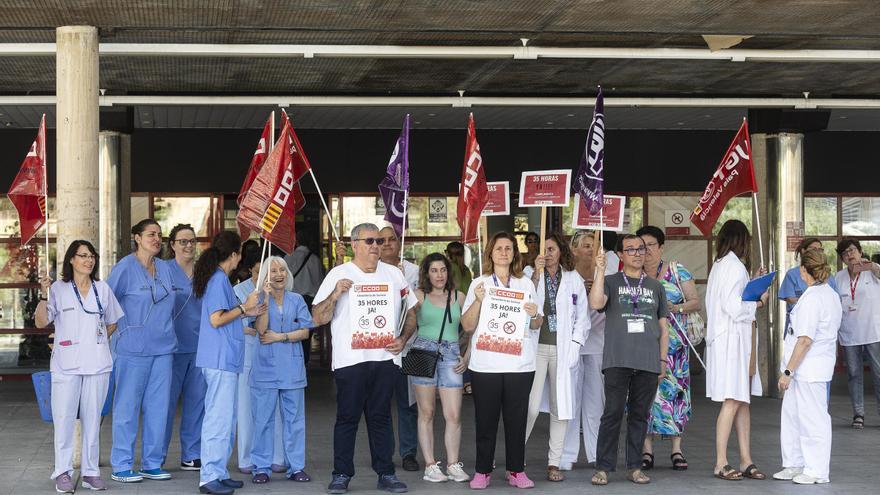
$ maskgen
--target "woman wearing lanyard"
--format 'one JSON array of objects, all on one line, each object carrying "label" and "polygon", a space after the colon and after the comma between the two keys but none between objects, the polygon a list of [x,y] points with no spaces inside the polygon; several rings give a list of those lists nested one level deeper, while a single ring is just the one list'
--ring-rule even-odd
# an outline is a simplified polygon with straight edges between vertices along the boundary
[{"label": "woman wearing lanyard", "polygon": [[808,287],[790,313],[790,323],[785,332],[781,375],[778,382],[779,390],[785,390],[782,404],[781,421],[781,444],[784,469],[773,475],[774,479],[791,480],[798,484],[828,483],[829,479],[832,432],[828,408],[827,383],[831,381],[836,360],[837,331],[840,325],[842,312],[838,293],[827,284],[831,273],[824,252],[820,250],[807,250],[801,256],[801,277]]},{"label": "woman wearing lanyard", "polygon": [[[414,292],[419,302],[417,313],[418,333],[412,348],[440,353],[433,378],[410,376],[418,406],[418,435],[420,447],[426,464],[423,479],[430,482],[444,482],[448,480],[459,482],[469,481],[470,477],[464,470],[460,460],[461,416],[463,373],[467,367],[469,354],[466,350],[464,357],[460,356],[459,327],[464,294],[455,289],[452,277],[452,262],[439,253],[432,253],[425,257],[419,268],[419,288]],[[440,464],[434,456],[434,413],[438,391],[445,421],[445,443],[447,458],[447,474],[442,473]],[[466,340],[468,335],[464,334],[462,340]]]},{"label": "woman wearing lanyard", "polygon": [[[525,440],[528,411],[528,398],[534,376],[537,344],[537,332],[544,320],[537,306],[534,285],[526,278],[522,277],[521,258],[515,237],[504,231],[492,236],[487,245],[483,275],[473,280],[464,303],[461,323],[464,330],[470,333],[476,332],[471,341],[471,357],[468,368],[473,372],[472,381],[475,414],[476,440],[475,474],[470,483],[471,489],[486,489],[489,485],[493,467],[496,438],[500,416],[504,416],[506,459],[509,485],[521,488],[530,488],[535,485],[524,473]],[[489,345],[481,346],[478,342],[482,337],[488,341],[494,337],[486,330],[488,322],[482,320],[480,315],[483,300],[489,287],[508,288],[524,292],[527,300],[523,308],[525,314],[522,321],[524,336],[518,350],[503,348],[496,351],[497,347]],[[508,326],[515,331],[516,322],[510,321]]]},{"label": "woman wearing lanyard", "polygon": [[241,241],[237,233],[225,231],[217,235],[212,242],[212,246],[201,255],[194,268],[193,285],[193,294],[202,300],[202,308],[196,366],[201,368],[207,384],[205,403],[205,414],[202,427],[202,464],[199,487],[201,493],[227,495],[244,485],[241,481],[231,480],[226,467],[233,448],[238,375],[243,370],[244,346],[244,329],[242,323],[242,316],[256,317],[266,312],[266,305],[258,302],[258,293],[252,292],[243,304],[238,301],[228,278],[239,264]]},{"label": "woman wearing lanyard", "polygon": [[840,241],[837,246],[837,252],[846,267],[835,275],[841,297],[843,313],[839,336],[840,343],[845,352],[849,391],[853,410],[852,428],[864,429],[865,418],[863,377],[864,371],[864,361],[866,356],[872,372],[875,396],[877,400],[878,413],[880,413],[880,265],[868,261],[864,255],[858,239],[847,238]]},{"label": "woman wearing lanyard", "polygon": [[[256,467],[251,457],[254,428],[249,380],[255,353],[260,344],[253,317],[242,317],[244,329],[244,356],[243,369],[238,378],[237,393],[237,444],[238,466],[241,473],[251,475]],[[258,292],[256,288],[261,266],[262,249],[256,241],[248,240],[243,243],[241,259],[236,271],[242,273],[247,273],[249,277],[234,286],[233,290],[240,303],[244,303],[252,293]],[[282,423],[279,403],[275,412],[275,426],[272,471],[280,473],[287,470],[286,461],[284,456]]]},{"label": "woman wearing lanyard", "polygon": [[304,390],[307,384],[305,363],[301,341],[309,339],[309,329],[314,326],[307,306],[302,296],[293,292],[293,277],[285,261],[278,256],[270,256],[262,264],[260,279],[265,281],[263,289],[269,310],[255,319],[255,326],[260,336],[261,344],[256,350],[248,379],[251,391],[251,400],[254,428],[251,458],[256,467],[253,472],[253,482],[259,484],[267,483],[270,478],[276,428],[276,411],[280,405],[281,411],[283,450],[282,455],[289,463],[286,476],[290,481],[307,482],[312,478],[304,471],[305,459],[305,403]]},{"label": "woman wearing lanyard", "polygon": [[[114,398],[112,431],[113,443],[110,461],[113,469],[112,480],[120,482],[140,482],[144,478],[156,480],[170,479],[171,474],[161,468],[165,449],[165,433],[169,405],[173,356],[177,346],[177,340],[172,321],[175,300],[171,295],[171,272],[167,263],[157,258],[162,248],[161,230],[156,220],[146,219],[137,223],[132,229],[136,250],[113,266],[108,283],[126,314],[118,321],[118,329],[111,344],[115,354],[116,389]],[[141,413],[143,413],[141,471],[134,471],[135,447]]]},{"label": "woman wearing lanyard", "polygon": [[169,232],[168,251],[172,258],[167,262],[172,276],[172,291],[174,299],[173,323],[178,342],[178,347],[173,356],[170,400],[166,426],[163,458],[167,458],[178,401],[182,397],[182,411],[179,432],[181,453],[180,470],[197,471],[201,466],[200,452],[201,430],[204,413],[204,402],[206,387],[201,371],[195,367],[195,358],[198,342],[201,312],[201,301],[192,296],[192,277],[197,243],[194,229],[189,224],[178,224]]},{"label": "woman wearing lanyard", "polygon": [[[754,348],[758,336],[752,330],[756,309],[766,305],[768,293],[764,293],[758,302],[742,301],[742,294],[749,280],[749,273],[743,262],[750,259],[751,237],[745,225],[740,220],[729,220],[722,226],[716,241],[716,259],[711,269],[706,290],[707,333],[706,340],[706,395],[714,401],[722,403],[716,422],[716,462],[713,472],[716,478],[727,480],[741,480],[745,477],[762,480],[766,477],[752,462],[750,447],[750,407],[751,381],[756,369]],[[728,465],[727,444],[734,425],[736,426],[741,469],[737,470]]]},{"label": "woman wearing lanyard", "polygon": [[54,429],[55,469],[52,475],[58,493],[72,493],[76,490],[72,477],[73,464],[74,426],[78,416],[82,426],[82,487],[94,490],[106,490],[106,485],[100,476],[99,463],[101,411],[108,392],[110,375],[113,363],[108,343],[109,337],[116,328],[116,323],[123,315],[122,309],[107,284],[97,280],[98,254],[89,241],[78,240],[71,243],[65,254],[62,265],[62,280],[54,283],[47,276],[40,279],[42,295],[35,314],[37,327],[43,328],[54,321],[55,331],[55,344],[50,361],[51,381],[51,406]]},{"label": "woman wearing lanyard", "polygon": [[545,252],[535,258],[535,269],[531,279],[536,286],[539,300],[543,300],[543,312],[545,317],[539,331],[535,376],[530,393],[526,438],[528,439],[540,411],[545,410],[550,413],[550,430],[547,480],[556,482],[565,480],[560,467],[568,421],[573,418],[575,385],[574,381],[580,361],[580,350],[589,335],[590,323],[586,308],[588,304],[584,283],[574,270],[574,257],[569,247],[558,233],[552,233],[545,239]]}]

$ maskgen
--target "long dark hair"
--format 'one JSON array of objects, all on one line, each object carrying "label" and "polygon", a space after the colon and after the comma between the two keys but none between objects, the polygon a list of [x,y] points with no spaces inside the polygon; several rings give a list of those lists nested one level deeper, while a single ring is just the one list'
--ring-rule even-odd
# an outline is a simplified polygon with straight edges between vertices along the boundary
[{"label": "long dark hair", "polygon": [[732,251],[737,257],[741,259],[747,268],[750,268],[750,258],[751,236],[745,224],[741,220],[732,219],[725,222],[722,226],[716,240],[716,260],[719,260]]},{"label": "long dark hair", "polygon": [[562,234],[558,232],[551,232],[546,236],[545,240],[552,240],[557,244],[560,254],[559,264],[564,270],[569,271],[573,270],[575,265],[575,258],[568,243],[566,243]]},{"label": "long dark hair", "polygon": [[444,288],[445,291],[450,292],[455,290],[451,269],[451,263],[449,259],[440,253],[435,252],[427,255],[420,264],[419,271],[418,287],[427,294],[432,291],[433,287],[429,277],[430,266],[433,262],[442,261],[447,271],[447,279]]},{"label": "long dark hair", "polygon": [[174,242],[177,240],[177,236],[181,231],[186,230],[190,230],[195,236],[195,231],[193,227],[189,224],[176,224],[172,229],[169,234],[167,245],[167,254],[166,259],[174,259],[176,255],[173,246]]},{"label": "long dark hair", "polygon": [[203,297],[209,281],[216,271],[220,263],[228,259],[232,254],[240,252],[241,246],[241,241],[240,237],[237,233],[230,231],[223,231],[216,235],[212,241],[212,246],[203,252],[195,263],[193,274],[193,294],[198,298]]},{"label": "long dark hair", "polygon": [[73,274],[72,259],[77,253],[80,246],[86,246],[87,248],[94,257],[95,262],[92,271],[89,275],[92,281],[98,281],[99,258],[98,254],[94,246],[89,241],[83,240],[74,240],[69,246],[64,256],[62,266],[62,281],[69,282],[73,279]]},{"label": "long dark hair", "polygon": [[134,240],[134,235],[142,235],[148,226],[154,225],[160,228],[161,232],[161,227],[159,223],[155,220],[151,218],[147,218],[140,221],[131,228],[132,242],[132,252],[136,252],[138,249],[138,244]]}]

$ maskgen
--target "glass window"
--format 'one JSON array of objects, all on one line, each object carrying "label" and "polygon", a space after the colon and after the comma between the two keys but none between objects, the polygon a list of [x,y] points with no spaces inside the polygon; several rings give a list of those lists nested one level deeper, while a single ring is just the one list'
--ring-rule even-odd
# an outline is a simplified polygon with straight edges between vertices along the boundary
[{"label": "glass window", "polygon": [[749,231],[753,236],[752,228],[753,212],[752,201],[752,197],[735,197],[728,202],[718,219],[713,229],[713,235],[717,236],[721,228],[726,221],[732,219],[736,219],[741,221],[745,224]]},{"label": "glass window", "polygon": [[843,235],[850,236],[880,235],[880,198],[870,197],[844,197],[841,202],[842,230]]},{"label": "glass window", "polygon": [[176,224],[190,224],[195,230],[197,237],[205,237],[209,235],[209,229],[211,209],[211,197],[154,197],[154,218],[161,226],[163,234],[167,235]]},{"label": "glass window", "polygon": [[[31,243],[23,247],[17,242],[0,243],[0,283],[36,283],[40,273],[45,271],[45,247],[43,243]],[[56,264],[56,252],[54,241],[50,246],[49,253],[50,257],[49,262],[50,270],[54,273]],[[62,249],[61,255],[65,254]]]},{"label": "glass window", "polygon": [[[457,211],[457,196],[413,196],[408,198],[408,205],[407,210],[409,225],[406,236],[458,236],[460,232],[456,219]],[[385,212],[384,205],[379,196],[368,196],[354,197],[348,196],[343,198],[344,233],[340,232],[341,236],[349,236],[352,228],[359,224],[367,222],[375,224],[381,228],[389,224],[384,219]],[[337,203],[332,202],[335,210]]]},{"label": "glass window", "polygon": [[[837,240],[825,240],[821,241],[822,245],[828,260],[829,265],[831,268],[832,272],[836,272],[838,265],[838,256],[836,252]],[[874,252],[880,252],[879,250]]]},{"label": "glass window", "polygon": [[805,232],[805,236],[814,236],[837,235],[837,198],[833,197],[804,197],[804,210]]},{"label": "glass window", "polygon": [[385,223],[384,218],[384,207],[379,196],[347,196],[343,198],[343,211],[344,227],[339,235],[345,237],[350,236],[351,230],[356,226],[363,223],[373,223],[381,228]]},{"label": "glass window", "polygon": [[[7,196],[3,195],[0,199],[0,236],[7,237],[20,237],[19,219],[17,210]],[[55,215],[55,197],[48,197],[49,231],[50,236],[55,236],[57,233],[57,227]],[[36,234],[35,238],[43,238],[46,232],[42,229]]]}]

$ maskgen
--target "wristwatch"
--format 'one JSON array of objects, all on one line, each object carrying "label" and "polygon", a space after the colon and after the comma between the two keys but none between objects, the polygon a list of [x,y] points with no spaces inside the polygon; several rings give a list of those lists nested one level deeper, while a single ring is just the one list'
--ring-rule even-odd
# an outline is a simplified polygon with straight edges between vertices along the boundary
[{"label": "wristwatch", "polygon": [[783,372],[784,375],[788,377],[791,377],[793,373],[791,370],[787,369],[786,368]]}]

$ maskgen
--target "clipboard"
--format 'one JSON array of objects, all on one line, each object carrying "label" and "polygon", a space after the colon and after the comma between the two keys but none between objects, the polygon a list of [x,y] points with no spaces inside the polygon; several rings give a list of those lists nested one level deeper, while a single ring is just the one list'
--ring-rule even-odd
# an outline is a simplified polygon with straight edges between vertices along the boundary
[{"label": "clipboard", "polygon": [[742,294],[742,300],[745,301],[755,302],[759,301],[762,294],[767,291],[774,279],[777,272],[775,271],[749,281]]}]

